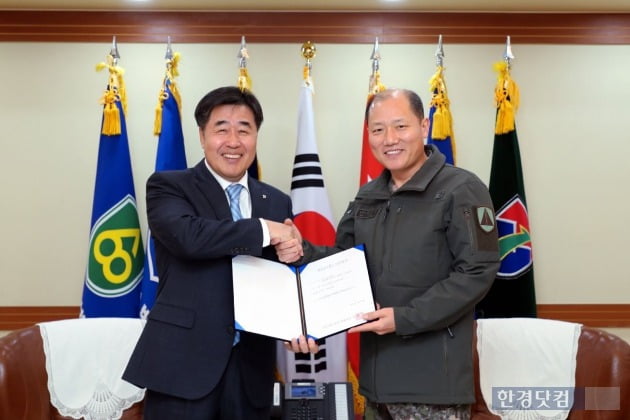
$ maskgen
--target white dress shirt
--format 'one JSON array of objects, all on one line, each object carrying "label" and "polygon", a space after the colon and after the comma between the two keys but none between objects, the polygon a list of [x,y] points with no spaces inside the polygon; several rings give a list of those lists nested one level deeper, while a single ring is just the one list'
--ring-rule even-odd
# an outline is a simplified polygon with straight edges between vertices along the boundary
[{"label": "white dress shirt", "polygon": [[[252,209],[251,198],[248,186],[248,175],[247,171],[237,183],[243,186],[239,198],[239,206],[241,214],[243,218],[251,218]],[[226,190],[228,186],[234,183],[223,178],[211,168],[207,161],[204,158],[204,163],[212,175],[220,185],[224,192],[229,204],[229,197]],[[268,227],[264,219],[259,218],[263,234],[263,241],[262,246],[265,247],[269,245],[271,240]]]}]

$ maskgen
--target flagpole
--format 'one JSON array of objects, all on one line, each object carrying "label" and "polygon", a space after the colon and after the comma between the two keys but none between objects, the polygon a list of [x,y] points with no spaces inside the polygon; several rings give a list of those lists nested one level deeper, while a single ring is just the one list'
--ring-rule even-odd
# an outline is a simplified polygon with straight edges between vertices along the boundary
[{"label": "flagpole", "polygon": [[241,91],[248,90],[252,90],[252,84],[251,79],[248,73],[247,66],[247,61],[249,57],[245,39],[245,36],[241,36],[241,42],[240,47],[237,55],[239,68],[239,75],[237,85]]},{"label": "flagpole", "polygon": [[503,57],[508,67],[508,71],[511,67],[511,61],[516,58],[515,57],[512,52],[511,45],[511,41],[510,36],[507,36],[506,43],[506,48]]},{"label": "flagpole", "polygon": [[375,76],[379,71],[380,63],[381,55],[380,57],[379,46],[379,42],[378,37],[375,37],[374,48],[373,46],[373,51],[370,58],[372,61],[372,76]]},{"label": "flagpole", "polygon": [[239,60],[239,67],[242,68],[246,68],[247,60],[249,58],[246,46],[246,43],[245,36],[241,36],[241,43],[239,51],[237,57]]},{"label": "flagpole", "polygon": [[112,47],[109,54],[112,58],[112,62],[115,67],[118,63],[118,59],[121,58],[119,54],[116,37],[114,34],[112,42]]},{"label": "flagpole", "polygon": [[443,59],[445,55],[444,53],[443,46],[443,41],[442,34],[440,34],[438,40],[438,45],[435,53],[436,59],[436,66],[441,67],[443,67]]},{"label": "flagpole", "polygon": [[372,72],[370,76],[369,89],[369,95],[371,96],[385,89],[380,80],[380,63],[381,57],[379,49],[379,41],[378,37],[375,37],[375,40],[372,53],[369,60],[372,60]]},{"label": "flagpole", "polygon": [[167,64],[166,62],[167,68],[169,64],[168,62],[173,59],[173,52],[171,42],[171,37],[169,36],[167,36],[167,44],[165,56],[165,60],[167,60]]},{"label": "flagpole", "polygon": [[428,118],[429,122],[429,132],[427,138],[427,144],[433,144],[445,155],[447,163],[455,165],[456,161],[456,147],[454,138],[452,118],[450,110],[450,102],[444,77],[444,52],[442,35],[440,34],[438,38],[438,43],[435,54],[436,60],[436,71],[429,81],[431,95],[431,99]]}]

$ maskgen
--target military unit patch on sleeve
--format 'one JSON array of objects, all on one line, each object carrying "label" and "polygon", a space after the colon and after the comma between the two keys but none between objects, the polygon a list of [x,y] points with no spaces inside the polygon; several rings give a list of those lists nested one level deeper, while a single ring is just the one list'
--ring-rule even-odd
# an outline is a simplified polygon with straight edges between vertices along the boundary
[{"label": "military unit patch on sleeve", "polygon": [[476,207],[477,221],[480,228],[487,233],[490,233],[495,227],[495,223],[494,214],[491,208],[485,207]]},{"label": "military unit patch on sleeve", "polygon": [[476,215],[475,222],[476,220],[475,226],[478,249],[484,251],[498,251],[498,242],[497,237],[494,233],[496,229],[496,222],[494,212],[491,208],[483,206],[474,208],[474,214]]}]

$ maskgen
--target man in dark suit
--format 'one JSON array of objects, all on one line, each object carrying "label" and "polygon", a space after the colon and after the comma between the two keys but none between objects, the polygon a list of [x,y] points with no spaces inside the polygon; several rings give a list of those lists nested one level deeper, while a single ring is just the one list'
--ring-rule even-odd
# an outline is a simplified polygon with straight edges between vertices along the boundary
[{"label": "man in dark suit", "polygon": [[[148,223],[154,239],[160,281],[156,300],[135,350],[123,375],[124,379],[147,390],[145,401],[145,419],[191,420],[226,419],[235,420],[268,419],[272,398],[275,356],[275,341],[269,338],[234,330],[234,318],[231,259],[238,254],[252,255],[289,262],[297,260],[302,254],[301,238],[298,231],[286,220],[292,218],[292,205],[289,197],[277,189],[248,176],[246,171],[255,158],[257,136],[263,117],[261,106],[253,94],[235,87],[224,87],[210,91],[197,105],[195,115],[205,159],[189,170],[156,172],[147,181],[147,205]],[[317,351],[317,344],[301,337],[286,346],[296,351]]]}]

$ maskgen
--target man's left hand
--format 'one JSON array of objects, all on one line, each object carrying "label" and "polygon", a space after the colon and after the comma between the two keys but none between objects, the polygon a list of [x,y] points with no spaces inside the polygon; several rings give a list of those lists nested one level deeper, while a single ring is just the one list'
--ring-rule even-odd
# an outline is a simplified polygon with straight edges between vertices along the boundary
[{"label": "man's left hand", "polygon": [[375,311],[367,313],[362,315],[364,320],[371,321],[352,328],[348,331],[349,333],[362,332],[373,332],[379,335],[382,335],[395,332],[396,328],[395,325],[394,310],[392,307],[380,308]]}]

